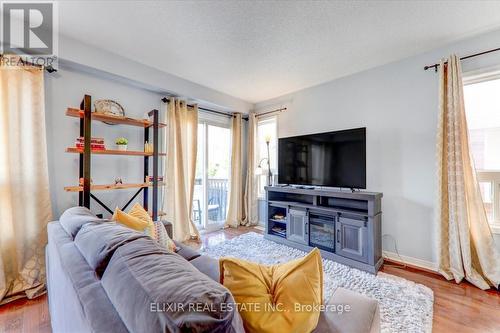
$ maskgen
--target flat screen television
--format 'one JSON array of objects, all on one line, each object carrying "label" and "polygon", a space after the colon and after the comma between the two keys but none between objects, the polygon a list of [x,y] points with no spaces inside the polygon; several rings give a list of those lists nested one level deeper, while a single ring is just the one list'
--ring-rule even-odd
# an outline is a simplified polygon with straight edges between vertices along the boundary
[{"label": "flat screen television", "polygon": [[283,138],[279,138],[278,147],[278,180],[280,184],[321,186],[366,189],[366,128],[353,129]]}]

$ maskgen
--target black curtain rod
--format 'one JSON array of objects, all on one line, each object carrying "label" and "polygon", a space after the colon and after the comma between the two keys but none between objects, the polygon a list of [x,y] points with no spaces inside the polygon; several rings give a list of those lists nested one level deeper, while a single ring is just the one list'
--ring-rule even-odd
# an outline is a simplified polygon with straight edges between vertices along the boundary
[{"label": "black curtain rod", "polygon": [[261,113],[256,114],[257,117],[263,116],[268,114],[278,112],[285,111],[288,109],[285,107],[283,108],[277,109]]},{"label": "black curtain rod", "polygon": [[[221,115],[229,117],[233,117],[235,116],[234,113],[224,112],[210,109],[202,107],[198,107],[199,110],[203,110],[204,111]],[[171,100],[166,97],[161,98],[162,102],[167,103]],[[241,118],[248,121],[248,116],[244,117]],[[193,107],[193,105],[189,105],[188,103],[188,107]]]},{"label": "black curtain rod", "polygon": [[[466,56],[460,58],[460,60],[463,60],[479,56],[490,53],[500,51],[500,48],[496,48],[494,49],[493,49],[470,55]],[[433,65],[428,65],[424,67],[424,70],[427,70],[433,68],[435,69],[435,72],[437,72],[438,66],[441,64],[437,63]],[[445,63],[447,63],[446,61]]]},{"label": "black curtain rod", "polygon": [[[225,112],[214,110],[209,109],[202,107],[198,107],[199,110],[203,110],[204,111],[213,113],[229,117],[234,117],[234,113]],[[266,115],[272,113],[286,111],[287,109],[288,108],[284,107],[282,108],[281,108],[265,112],[256,114],[256,117],[258,117]],[[171,100],[166,97],[161,98],[162,102],[167,103]],[[248,121],[248,116],[242,116],[242,120]],[[193,107],[193,105],[188,105],[189,107]]]}]

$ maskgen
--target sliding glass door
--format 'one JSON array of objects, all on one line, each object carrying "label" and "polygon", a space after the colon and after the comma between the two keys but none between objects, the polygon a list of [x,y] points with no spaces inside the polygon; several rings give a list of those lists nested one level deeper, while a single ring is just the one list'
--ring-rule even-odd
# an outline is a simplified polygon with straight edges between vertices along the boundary
[{"label": "sliding glass door", "polygon": [[203,121],[198,124],[198,148],[196,172],[195,187],[193,201],[193,219],[199,229],[214,229],[220,227],[225,221],[227,215],[230,174],[231,146],[230,127]]}]

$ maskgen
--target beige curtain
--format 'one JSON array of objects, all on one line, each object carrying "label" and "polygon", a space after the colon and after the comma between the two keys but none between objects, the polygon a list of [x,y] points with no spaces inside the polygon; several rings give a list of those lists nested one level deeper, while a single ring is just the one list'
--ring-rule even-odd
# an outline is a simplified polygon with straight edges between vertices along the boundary
[{"label": "beige curtain", "polygon": [[165,174],[166,184],[164,202],[167,220],[173,224],[173,235],[175,240],[180,241],[184,241],[190,239],[199,239],[199,233],[192,219],[192,206],[196,167],[197,145],[198,111],[197,106],[187,108],[187,102],[172,98],[167,106],[167,152],[166,175]]},{"label": "beige curtain", "polygon": [[257,167],[257,119],[255,113],[250,113],[248,123],[248,136],[247,149],[247,168],[244,201],[244,225],[250,226],[258,224],[258,184],[257,177],[255,174],[255,170]]},{"label": "beige curtain", "polygon": [[437,142],[439,182],[438,192],[439,196],[438,210],[439,228],[439,272],[449,280],[454,279],[458,283],[464,278],[481,289],[488,289],[490,285],[498,286],[500,282],[500,256],[496,249],[483,204],[469,147],[467,125],[465,113],[460,61],[457,56],[453,55],[448,59],[447,64],[440,62],[440,85],[439,89],[440,101],[440,109]]},{"label": "beige curtain", "polygon": [[35,67],[0,65],[0,72],[0,305],[22,297],[34,298],[45,292],[45,273],[44,246],[47,242],[46,233],[46,225],[52,219],[49,191],[44,104],[44,87],[43,70]]},{"label": "beige curtain", "polygon": [[231,174],[229,198],[229,204],[225,226],[233,227],[237,227],[243,222],[244,212],[243,198],[242,157],[242,114],[237,114],[232,118],[231,131],[232,136],[231,167]]}]

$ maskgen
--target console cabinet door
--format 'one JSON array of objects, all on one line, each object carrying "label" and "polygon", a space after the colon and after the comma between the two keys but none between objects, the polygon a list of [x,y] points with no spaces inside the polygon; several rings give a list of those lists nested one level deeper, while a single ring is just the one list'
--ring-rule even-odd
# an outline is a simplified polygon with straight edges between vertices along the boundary
[{"label": "console cabinet door", "polygon": [[287,237],[288,240],[303,244],[308,245],[309,236],[308,233],[308,215],[306,210],[302,210],[298,209],[290,208],[288,212],[288,216]]},{"label": "console cabinet door", "polygon": [[359,217],[352,217],[340,216],[336,223],[336,246],[335,251],[338,255],[363,262],[368,262],[367,235],[366,219]]}]

